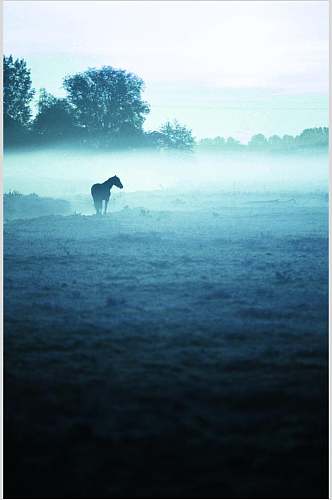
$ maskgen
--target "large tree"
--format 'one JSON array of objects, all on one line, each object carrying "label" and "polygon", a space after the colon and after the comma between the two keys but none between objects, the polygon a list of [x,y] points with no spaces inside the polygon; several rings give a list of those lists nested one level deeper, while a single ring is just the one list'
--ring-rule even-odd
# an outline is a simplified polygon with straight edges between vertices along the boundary
[{"label": "large tree", "polygon": [[78,122],[83,127],[91,134],[105,134],[112,137],[121,137],[134,135],[142,132],[142,128],[146,115],[149,111],[149,105],[142,99],[143,81],[139,77],[126,71],[108,66],[104,66],[100,69],[88,69],[87,71],[66,77],[64,81],[64,87],[67,92],[68,100],[75,110]]},{"label": "large tree", "polygon": [[32,84],[30,75],[30,71],[27,67],[26,62],[22,59],[14,59],[11,54],[9,57],[3,56],[3,111],[5,123],[13,124],[14,121],[17,126],[27,126],[31,118],[31,113],[30,104],[35,92],[32,88]]}]

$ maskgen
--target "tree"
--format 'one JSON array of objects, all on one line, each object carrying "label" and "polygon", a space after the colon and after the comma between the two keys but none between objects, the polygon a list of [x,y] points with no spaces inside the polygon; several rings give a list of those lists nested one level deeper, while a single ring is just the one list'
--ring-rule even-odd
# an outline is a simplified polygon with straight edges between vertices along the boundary
[{"label": "tree", "polygon": [[293,136],[285,134],[282,138],[282,148],[286,150],[290,150],[295,148],[295,139]]},{"label": "tree", "polygon": [[282,149],[283,140],[277,135],[272,135],[274,136],[269,137],[268,141],[268,145],[270,149],[274,150],[278,150]]},{"label": "tree", "polygon": [[218,136],[214,138],[214,145],[219,148],[222,147],[224,147],[226,143],[226,140],[222,137]]},{"label": "tree", "polygon": [[108,66],[104,66],[100,69],[88,69],[87,71],[66,77],[63,84],[68,96],[68,100],[76,113],[78,124],[86,129],[88,133],[93,135],[100,134],[115,137],[131,136],[141,134],[145,116],[149,111],[149,105],[142,100],[141,93],[143,89],[143,80],[131,73]]},{"label": "tree", "polygon": [[324,127],[320,127],[318,128],[314,128],[306,129],[298,136],[296,136],[295,141],[298,146],[310,148],[315,147],[328,147],[328,128]]},{"label": "tree", "polygon": [[227,141],[226,142],[226,147],[229,149],[237,149],[241,147],[240,141],[235,139],[232,137],[228,137]]},{"label": "tree", "polygon": [[254,149],[262,149],[266,147],[267,145],[267,141],[266,137],[262,134],[255,134],[251,139],[248,144],[248,146]]},{"label": "tree", "polygon": [[5,120],[8,118],[22,126],[26,126],[30,123],[31,113],[30,104],[35,92],[32,88],[32,84],[30,75],[30,71],[27,67],[26,62],[22,59],[13,59],[12,54],[8,57],[4,56],[3,59],[3,112]]},{"label": "tree", "polygon": [[161,139],[161,147],[168,149],[192,150],[195,143],[191,130],[183,125],[179,124],[177,120],[174,120],[172,123],[168,121],[160,127]]},{"label": "tree", "polygon": [[30,70],[27,68],[26,63],[23,59],[16,59],[15,61],[11,55],[9,57],[3,56],[3,112],[4,134],[4,145],[17,145],[24,142],[28,137],[29,131],[28,127],[30,123],[31,114],[30,103],[34,95],[30,74]]},{"label": "tree", "polygon": [[39,94],[38,107],[38,112],[33,123],[33,128],[36,133],[47,138],[67,138],[74,134],[77,128],[75,125],[75,120],[72,108],[66,99],[56,97],[49,93],[45,89],[41,89]]}]

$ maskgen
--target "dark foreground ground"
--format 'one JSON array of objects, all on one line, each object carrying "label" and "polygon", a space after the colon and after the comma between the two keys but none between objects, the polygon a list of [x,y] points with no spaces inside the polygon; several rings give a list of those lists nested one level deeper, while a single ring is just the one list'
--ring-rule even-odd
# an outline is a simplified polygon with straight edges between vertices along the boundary
[{"label": "dark foreground ground", "polygon": [[240,201],[236,207],[217,205],[197,211],[151,211],[127,208],[102,219],[90,216],[48,217],[5,224],[5,386],[4,497],[14,498],[328,498],[327,349],[328,308],[327,253],[327,198],[309,197]]}]

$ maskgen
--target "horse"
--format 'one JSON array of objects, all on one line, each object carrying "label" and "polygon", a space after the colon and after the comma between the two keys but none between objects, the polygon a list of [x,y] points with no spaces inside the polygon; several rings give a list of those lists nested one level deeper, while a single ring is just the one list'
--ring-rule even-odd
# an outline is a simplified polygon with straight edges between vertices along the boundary
[{"label": "horse", "polygon": [[117,176],[113,176],[103,183],[101,184],[94,184],[91,188],[91,195],[92,195],[97,215],[102,214],[102,205],[103,199],[105,202],[104,215],[106,215],[108,203],[111,195],[110,191],[113,185],[120,189],[124,188],[120,180]]}]

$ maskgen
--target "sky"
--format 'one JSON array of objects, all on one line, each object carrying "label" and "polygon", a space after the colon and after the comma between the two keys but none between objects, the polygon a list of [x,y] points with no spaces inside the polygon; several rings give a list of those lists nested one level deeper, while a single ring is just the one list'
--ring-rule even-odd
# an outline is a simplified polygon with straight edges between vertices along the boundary
[{"label": "sky", "polygon": [[4,1],[4,54],[26,59],[30,68],[34,87],[38,89],[44,87],[55,95],[64,95],[62,84],[63,76],[94,67],[109,65],[136,73],[145,81],[144,97],[152,107],[145,124],[147,130],[157,129],[166,120],[176,119],[190,127],[197,138],[212,136],[233,136],[245,142],[255,133],[276,134],[296,134],[310,126],[328,126],[328,4],[326,0],[298,1],[136,1]]}]

